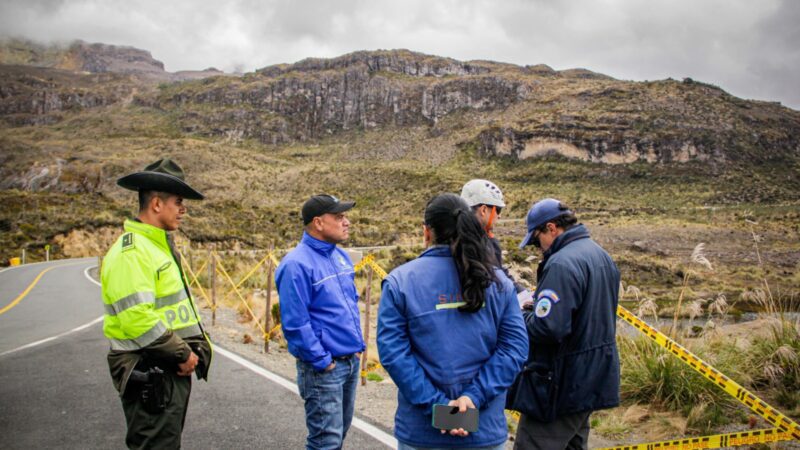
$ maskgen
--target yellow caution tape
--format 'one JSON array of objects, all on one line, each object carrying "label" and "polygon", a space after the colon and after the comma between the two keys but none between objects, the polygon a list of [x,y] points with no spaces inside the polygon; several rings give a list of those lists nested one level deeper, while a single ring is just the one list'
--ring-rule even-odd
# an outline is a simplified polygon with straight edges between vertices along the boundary
[{"label": "yellow caution tape", "polygon": [[269,258],[270,254],[268,254],[257,263],[252,268],[236,285],[237,289],[239,287],[254,274],[261,265]]},{"label": "yellow caution tape", "polygon": [[363,258],[360,262],[354,265],[354,271],[358,272],[362,270],[368,265],[373,271],[376,274],[382,279],[386,277],[387,273],[375,262],[373,254],[369,254]]},{"label": "yellow caution tape", "polygon": [[782,432],[778,429],[765,429],[761,430],[757,430],[724,434],[676,440],[645,443],[604,448],[599,450],[686,450],[720,448],[792,440],[793,438],[790,432]]},{"label": "yellow caution tape", "polygon": [[[192,270],[192,269],[183,255],[178,251],[179,256],[182,260],[183,264],[187,269],[189,273],[193,278],[193,282],[189,284],[190,288],[192,284],[196,284],[199,289],[202,296],[205,300],[211,309],[214,310],[216,307],[210,300],[202,286],[197,280],[198,278],[196,274]],[[202,266],[205,267],[205,264]]]},{"label": "yellow caution tape", "polygon": [[219,258],[215,255],[217,262],[217,266],[218,268],[228,281],[239,298],[253,318],[257,326],[260,330],[262,332],[262,336],[266,337],[267,333],[265,329],[257,319],[255,321],[256,315],[251,308],[247,302],[241,294],[238,288],[225,269],[222,263]]},{"label": "yellow caution tape", "polygon": [[373,261],[374,258],[372,254],[370,254],[364,257],[363,257],[361,261],[355,265],[354,266],[354,271],[357,272],[361,271],[366,265]]},{"label": "yellow caution tape", "polygon": [[370,266],[373,270],[380,278],[382,281],[387,275],[387,273],[376,263],[372,260],[370,260],[369,263]]},{"label": "yellow caution tape", "polygon": [[270,338],[271,338],[274,332],[280,328],[281,328],[281,324],[278,324],[269,331],[268,336]]},{"label": "yellow caution tape", "polygon": [[[791,439],[800,440],[800,426],[796,423],[734,381],[730,379],[720,372],[656,329],[650,326],[623,307],[618,305],[617,315],[653,340],[660,346],[673,354],[703,376],[748,407],[752,411],[776,427],[780,433],[789,433]],[[661,449],[662,447],[652,447]]]},{"label": "yellow caution tape", "polygon": [[278,260],[272,252],[270,252],[268,256],[269,256],[273,264],[273,268],[277,268],[280,264],[279,260]]}]

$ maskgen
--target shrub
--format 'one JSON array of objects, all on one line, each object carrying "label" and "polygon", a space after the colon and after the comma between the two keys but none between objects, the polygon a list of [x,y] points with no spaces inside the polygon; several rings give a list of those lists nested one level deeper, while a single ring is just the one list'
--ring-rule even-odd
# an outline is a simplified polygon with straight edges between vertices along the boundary
[{"label": "shrub", "polygon": [[[632,338],[618,335],[621,363],[621,381],[620,392],[623,400],[654,405],[690,416],[694,418],[689,427],[705,430],[716,425],[728,423],[730,419],[726,417],[725,410],[730,408],[735,404],[735,400],[718,387],[703,377],[686,364],[643,335]],[[721,367],[716,367],[727,375],[730,371],[726,360],[720,360]],[[713,405],[697,410],[696,405]]]}]

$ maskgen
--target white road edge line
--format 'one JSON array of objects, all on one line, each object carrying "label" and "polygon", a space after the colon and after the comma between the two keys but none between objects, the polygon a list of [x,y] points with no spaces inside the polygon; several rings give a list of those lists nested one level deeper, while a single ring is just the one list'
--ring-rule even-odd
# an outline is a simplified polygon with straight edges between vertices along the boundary
[{"label": "white road edge line", "polygon": [[[299,392],[298,388],[295,384],[236,354],[219,346],[218,344],[214,344],[214,352],[221,354],[236,363],[277,384],[295,394],[299,396]],[[354,416],[352,425],[384,444],[393,449],[397,448],[398,444],[395,438],[376,427]]]},{"label": "white road edge line", "polygon": [[101,287],[101,283],[92,278],[89,274],[90,269],[98,267],[97,265],[87,267],[84,271],[84,275],[89,281],[93,283],[99,287]]},{"label": "white road edge line", "polygon": [[[217,344],[213,345],[214,352],[222,355],[234,362],[275,383],[295,394],[299,396],[299,391],[297,385],[278,375],[271,372],[232,352],[221,347]],[[352,425],[384,444],[393,449],[397,448],[398,444],[395,438],[376,427],[354,416]],[[96,265],[85,268],[84,275],[93,283],[99,286],[101,285],[88,274],[89,270],[97,266]],[[92,324],[102,319],[102,315],[101,317],[92,322]]]},{"label": "white road edge line", "polygon": [[0,353],[0,357],[23,350],[29,348],[33,347],[55,340],[68,335],[85,329],[103,320],[103,315],[90,322],[60,334],[27,344],[17,348]]},{"label": "white road edge line", "polygon": [[[37,341],[0,353],[0,357],[43,344],[60,338],[85,329],[103,320],[103,315],[87,323],[79,326],[63,333]],[[84,271],[84,276],[92,282],[99,286],[101,285],[88,275],[88,271],[97,265],[88,267]],[[77,264],[68,264],[72,266]]]}]

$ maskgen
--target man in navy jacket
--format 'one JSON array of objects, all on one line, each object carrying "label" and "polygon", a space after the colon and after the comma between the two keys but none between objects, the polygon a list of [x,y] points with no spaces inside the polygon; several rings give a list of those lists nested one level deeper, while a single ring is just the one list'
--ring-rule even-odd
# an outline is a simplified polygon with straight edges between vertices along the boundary
[{"label": "man in navy jacket", "polygon": [[335,245],[348,239],[350,223],[345,214],[356,203],[342,202],[332,195],[316,195],[303,204],[302,213],[305,229],[301,242],[283,258],[276,272],[276,283],[278,288],[283,332],[288,344],[289,352],[297,358],[298,388],[305,402],[306,424],[309,432],[306,445],[308,449],[340,448],[352,421],[359,370],[359,354],[366,348],[361,331],[353,264],[347,253]]},{"label": "man in navy jacket", "polygon": [[574,213],[556,199],[545,199],[534,204],[527,216],[527,233],[520,246],[534,245],[544,253],[537,271],[538,282],[532,303],[528,304],[524,316],[530,341],[529,357],[526,366],[509,394],[508,406],[523,413],[519,426],[515,445],[515,449],[588,449],[589,419],[592,411],[617,406],[619,402],[619,357],[615,339],[620,273],[607,252],[591,239],[585,225],[578,224]]}]

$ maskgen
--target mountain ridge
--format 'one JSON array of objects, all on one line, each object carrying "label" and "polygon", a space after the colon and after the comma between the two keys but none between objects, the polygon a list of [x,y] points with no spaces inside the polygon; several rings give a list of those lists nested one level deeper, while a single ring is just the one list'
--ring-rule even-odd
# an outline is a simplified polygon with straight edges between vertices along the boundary
[{"label": "mountain ridge", "polygon": [[239,77],[224,76],[213,68],[182,78],[164,71],[162,63],[145,50],[77,41],[61,50],[17,40],[0,47],[0,63],[14,62],[32,65],[29,74],[17,66],[0,65],[0,120],[16,125],[57,122],[63,111],[117,104],[132,104],[171,113],[182,132],[207,137],[235,137],[272,145],[311,142],[333,134],[357,130],[377,130],[394,127],[428,127],[434,135],[445,133],[441,120],[470,110],[459,125],[470,132],[447,144],[454,148],[473,150],[487,157],[504,157],[520,160],[552,155],[585,161],[611,164],[707,161],[715,163],[796,159],[800,154],[800,113],[775,103],[738,99],[716,86],[688,79],[639,82],[620,80],[585,69],[555,70],[544,64],[525,66],[483,60],[463,61],[405,50],[356,51],[333,58],[306,58],[295,63],[271,65]]}]

